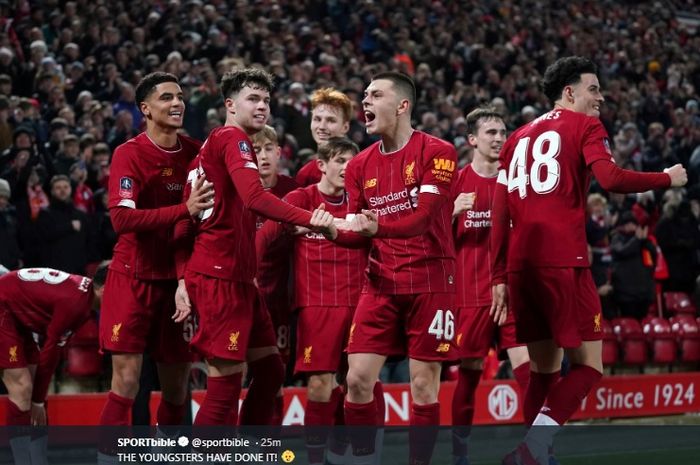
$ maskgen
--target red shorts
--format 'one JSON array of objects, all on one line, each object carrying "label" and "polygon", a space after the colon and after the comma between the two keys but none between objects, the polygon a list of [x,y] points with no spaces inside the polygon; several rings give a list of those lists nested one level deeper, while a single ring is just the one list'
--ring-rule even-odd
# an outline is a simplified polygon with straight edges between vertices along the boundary
[{"label": "red shorts", "polygon": [[340,366],[342,354],[347,342],[354,311],[354,307],[305,307],[300,309],[297,324],[296,358],[295,373],[306,372],[337,372]]},{"label": "red shorts", "polygon": [[31,331],[17,324],[15,319],[11,312],[7,309],[0,307],[0,369],[26,368],[29,365],[36,365],[39,361],[39,351],[38,346]]},{"label": "red shorts", "polygon": [[454,344],[456,319],[454,301],[455,295],[451,293],[430,293],[410,295],[396,295],[363,293],[360,297],[351,326],[347,353],[370,353],[388,356],[400,355],[423,361],[444,361],[456,359],[456,348]]},{"label": "red shorts", "polygon": [[262,303],[257,289],[253,284],[216,278],[194,272],[187,271],[185,275],[186,287],[194,309],[198,317],[198,327],[191,343],[192,348],[206,358],[217,358],[238,361],[245,361],[248,348],[276,346],[276,340],[270,316]]},{"label": "red shorts", "polygon": [[459,323],[456,340],[459,358],[482,358],[486,356],[495,341],[499,352],[518,346],[516,339],[515,320],[512,312],[508,312],[507,319],[503,325],[497,326],[489,312],[491,306],[482,306],[478,307],[459,307]]},{"label": "red shorts", "polygon": [[262,301],[271,319],[276,339],[276,345],[285,363],[288,362],[290,354],[290,330],[289,307],[288,303],[282,302],[274,302],[263,297]]},{"label": "red shorts", "polygon": [[589,268],[559,268],[547,267],[545,268],[533,268],[509,273],[509,301],[516,320],[517,340],[524,343],[553,339],[558,346],[564,348],[578,348],[582,341],[602,340],[602,334],[600,321],[602,317],[600,300]]},{"label": "red shorts", "polygon": [[188,329],[181,323],[173,323],[172,316],[175,312],[174,296],[177,285],[177,280],[155,280],[151,281],[134,279],[125,274],[110,269],[106,280],[99,322],[101,350],[119,353],[143,353],[149,351],[155,361],[165,363],[178,363],[191,361],[191,355],[186,338]]}]

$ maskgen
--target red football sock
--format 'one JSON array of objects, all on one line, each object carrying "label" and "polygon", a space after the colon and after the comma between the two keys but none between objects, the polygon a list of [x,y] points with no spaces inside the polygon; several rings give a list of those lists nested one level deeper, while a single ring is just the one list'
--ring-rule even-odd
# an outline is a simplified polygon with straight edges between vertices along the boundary
[{"label": "red football sock", "polygon": [[172,403],[162,398],[157,411],[157,421],[158,425],[166,426],[167,425],[182,425],[185,413],[186,404],[178,405]]},{"label": "red football sock", "polygon": [[383,386],[381,382],[377,381],[374,386],[373,391],[374,398],[377,405],[377,421],[376,425],[380,427],[384,427],[385,423],[385,418],[386,408],[384,396]]},{"label": "red football sock", "polygon": [[31,422],[31,409],[26,411],[20,410],[18,406],[14,402],[7,398],[5,415],[6,421],[6,425],[11,426],[29,426]]},{"label": "red football sock", "polygon": [[223,425],[227,424],[232,410],[237,405],[240,394],[242,373],[235,373],[227,376],[217,377],[209,377],[207,383],[207,390],[204,398],[193,424],[197,426],[216,425]]},{"label": "red football sock", "polygon": [[520,389],[521,395],[525,395],[529,383],[530,377],[530,363],[524,363],[512,370],[515,379]]},{"label": "red football sock", "polygon": [[344,406],[344,393],[341,386],[336,386],[332,392],[330,401],[334,406],[334,425],[329,443],[329,450],[335,454],[340,456],[344,455],[345,452],[349,443],[349,439],[346,428],[344,428],[345,423]]},{"label": "red football sock", "polygon": [[470,433],[470,428],[473,422],[475,393],[479,383],[482,374],[482,370],[477,370],[460,367],[459,372],[458,379],[453,398],[452,405],[453,443],[453,454],[457,456],[465,456],[467,453],[467,444],[466,439]]},{"label": "red football sock", "polygon": [[362,428],[354,428],[350,431],[353,454],[356,456],[370,455],[374,453],[377,421],[377,403],[374,399],[367,403],[352,403],[345,399],[345,421],[347,426],[362,426]]},{"label": "red football sock", "polygon": [[552,388],[547,396],[545,406],[548,410],[543,413],[551,418],[560,425],[564,424],[580,406],[583,400],[592,388],[602,377],[602,373],[587,365],[574,364],[567,375],[559,380]]},{"label": "red football sock", "polygon": [[335,406],[331,401],[327,402],[321,402],[309,400],[306,406],[304,422],[306,439],[307,450],[310,464],[324,463],[324,453],[329,430],[334,421]]},{"label": "red football sock", "polygon": [[134,402],[134,399],[127,398],[110,391],[108,397],[101,414],[99,424],[106,426],[126,426],[130,425],[130,412]]},{"label": "red football sock", "polygon": [[276,353],[248,363],[248,370],[251,381],[245,398],[241,407],[239,424],[244,425],[271,425],[275,407],[275,398],[284,380],[284,366],[280,354]]},{"label": "red football sock", "polygon": [[529,383],[525,392],[523,405],[524,421],[527,427],[531,426],[534,420],[542,406],[551,388],[560,378],[560,370],[553,373],[540,373],[531,371]]},{"label": "red football sock", "polygon": [[424,405],[420,405],[413,403],[411,407],[411,413],[409,435],[409,465],[429,465],[439,430],[440,418],[440,404],[436,403]]}]

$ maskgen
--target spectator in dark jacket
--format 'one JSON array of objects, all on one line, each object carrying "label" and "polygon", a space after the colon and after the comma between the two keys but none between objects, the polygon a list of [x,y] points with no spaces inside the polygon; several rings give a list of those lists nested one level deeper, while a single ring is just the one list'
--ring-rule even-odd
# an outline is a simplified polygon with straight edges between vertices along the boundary
[{"label": "spectator in dark jacket", "polygon": [[39,213],[37,220],[37,228],[43,243],[42,252],[42,265],[75,274],[85,274],[85,268],[91,256],[93,248],[90,222],[86,214],[75,208],[72,202],[72,191],[69,178],[64,175],[56,175],[50,181],[50,205]]},{"label": "spectator in dark jacket", "polygon": [[648,227],[638,225],[637,220],[631,212],[625,212],[621,216],[617,229],[612,237],[611,248],[613,261],[612,266],[612,285],[614,290],[613,297],[620,311],[620,316],[641,319],[647,314],[647,310],[654,298],[654,286],[653,275],[656,257],[656,247],[648,238]]},{"label": "spectator in dark jacket", "polygon": [[11,270],[21,267],[21,254],[18,242],[18,233],[16,213],[15,208],[10,203],[11,192],[9,183],[5,179],[0,179],[0,264]]},{"label": "spectator in dark jacket", "polygon": [[693,216],[689,202],[685,198],[678,203],[669,202],[665,205],[663,215],[656,228],[656,236],[669,268],[669,279],[664,284],[664,291],[678,291],[690,293],[694,291],[696,277],[700,269],[699,265],[698,254],[700,250],[700,232],[697,219]]}]

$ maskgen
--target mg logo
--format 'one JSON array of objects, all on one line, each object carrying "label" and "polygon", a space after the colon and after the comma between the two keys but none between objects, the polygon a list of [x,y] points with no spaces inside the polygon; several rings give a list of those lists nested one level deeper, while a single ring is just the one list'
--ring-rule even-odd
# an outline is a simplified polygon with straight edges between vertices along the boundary
[{"label": "mg logo", "polygon": [[516,413],[518,406],[518,400],[516,392],[509,385],[503,384],[494,387],[488,395],[488,409],[493,418],[497,420],[510,420]]}]

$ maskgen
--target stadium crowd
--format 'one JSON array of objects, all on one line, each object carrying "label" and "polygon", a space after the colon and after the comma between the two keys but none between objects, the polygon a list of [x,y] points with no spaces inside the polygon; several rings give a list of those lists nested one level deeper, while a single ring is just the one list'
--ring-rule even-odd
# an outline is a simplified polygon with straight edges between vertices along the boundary
[{"label": "stadium crowd", "polygon": [[226,70],[249,65],[265,68],[276,77],[270,123],[277,131],[282,152],[281,171],[292,174],[317,151],[310,130],[310,93],[328,85],[346,92],[355,106],[348,136],[362,148],[369,146],[360,101],[372,74],[396,69],[413,76],[419,95],[413,118],[417,128],[455,144],[462,167],[471,159],[473,148],[467,143],[465,115],[474,108],[487,103],[503,114],[509,131],[545,112],[549,105],[537,86],[545,67],[562,55],[583,55],[597,62],[605,100],[600,117],[610,136],[617,165],[639,171],[659,171],[680,162],[688,169],[690,181],[686,188],[635,195],[607,194],[594,184],[588,203],[590,215],[587,227],[595,280],[608,318],[621,314],[641,318],[655,299],[655,283],[662,279],[663,290],[694,293],[700,268],[700,34],[686,13],[676,9],[675,2],[499,1],[421,2],[411,1],[199,1],[0,1],[0,262],[9,269],[43,266],[79,274],[89,273],[90,265],[110,258],[116,237],[107,208],[107,188],[112,150],[142,131],[144,121],[135,99],[135,86],[144,75],[160,69],[179,77],[187,106],[184,131],[200,141],[224,121],[225,113],[218,83]]}]

